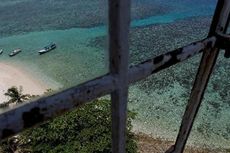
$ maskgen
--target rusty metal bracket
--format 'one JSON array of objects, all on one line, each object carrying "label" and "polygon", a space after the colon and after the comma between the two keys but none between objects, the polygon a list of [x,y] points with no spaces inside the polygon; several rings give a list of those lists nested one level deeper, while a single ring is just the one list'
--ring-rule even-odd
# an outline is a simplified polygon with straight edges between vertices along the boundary
[{"label": "rusty metal bracket", "polygon": [[217,35],[215,35],[217,39],[216,46],[221,49],[224,49],[225,51],[224,57],[229,58],[230,58],[230,36],[229,34],[217,33],[215,34]]}]

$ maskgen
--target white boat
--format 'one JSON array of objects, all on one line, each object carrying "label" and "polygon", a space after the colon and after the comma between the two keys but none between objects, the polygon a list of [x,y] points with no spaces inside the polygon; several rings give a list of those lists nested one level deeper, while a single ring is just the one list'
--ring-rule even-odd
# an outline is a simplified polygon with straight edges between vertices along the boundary
[{"label": "white boat", "polygon": [[38,52],[40,55],[48,52],[55,49],[56,48],[56,44],[55,43],[51,43],[51,44],[38,51]]},{"label": "white boat", "polygon": [[0,49],[0,56],[3,52],[3,49]]},{"label": "white boat", "polygon": [[13,50],[9,55],[10,57],[14,56],[22,51],[19,47],[18,49]]}]

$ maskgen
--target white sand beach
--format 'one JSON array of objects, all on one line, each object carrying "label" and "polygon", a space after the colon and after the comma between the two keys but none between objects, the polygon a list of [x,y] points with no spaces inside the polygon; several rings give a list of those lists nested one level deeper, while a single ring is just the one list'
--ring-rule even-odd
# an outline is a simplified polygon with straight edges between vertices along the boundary
[{"label": "white sand beach", "polygon": [[8,99],[4,94],[7,90],[9,88],[13,86],[19,87],[22,86],[23,88],[23,92],[24,94],[39,95],[43,94],[48,88],[46,84],[40,80],[33,77],[35,76],[32,75],[26,71],[22,68],[18,66],[7,63],[4,63],[0,62],[0,104]]}]

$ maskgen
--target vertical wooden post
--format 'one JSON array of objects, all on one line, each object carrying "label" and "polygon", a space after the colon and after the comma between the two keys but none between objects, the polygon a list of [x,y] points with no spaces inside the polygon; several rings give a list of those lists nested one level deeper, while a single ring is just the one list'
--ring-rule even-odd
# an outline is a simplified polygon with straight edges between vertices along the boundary
[{"label": "vertical wooden post", "polygon": [[[195,81],[190,97],[188,104],[186,108],[185,113],[183,117],[182,122],[175,146],[174,146],[166,152],[175,153],[182,153],[192,128],[193,124],[194,121],[198,111],[206,88],[215,64],[219,53],[219,49],[214,46],[210,46],[210,48],[206,50],[203,54],[198,72]],[[212,24],[210,29],[209,36],[215,35],[216,32],[221,33],[225,33],[228,25],[229,20],[230,6],[230,1],[228,0],[219,0],[216,9]]]},{"label": "vertical wooden post", "polygon": [[127,104],[128,92],[128,68],[129,60],[128,62],[129,52],[129,44],[128,37],[129,39],[130,17],[130,0],[109,0],[109,45],[110,67],[110,72],[115,79],[116,89],[115,91],[111,93],[112,107],[112,153],[125,153],[125,146],[126,138],[125,140],[126,133],[125,129],[126,129]]}]

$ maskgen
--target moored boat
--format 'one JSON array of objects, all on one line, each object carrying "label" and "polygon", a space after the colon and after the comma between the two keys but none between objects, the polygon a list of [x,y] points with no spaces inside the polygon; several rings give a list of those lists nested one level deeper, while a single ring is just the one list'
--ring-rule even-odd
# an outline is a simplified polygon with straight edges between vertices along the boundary
[{"label": "moored boat", "polygon": [[0,49],[0,56],[3,52],[3,49]]},{"label": "moored boat", "polygon": [[40,54],[40,55],[48,52],[52,50],[56,49],[56,44],[54,43],[52,43],[42,49],[37,52]]},{"label": "moored boat", "polygon": [[22,51],[19,47],[18,49],[13,50],[9,55],[10,57],[14,56]]}]

